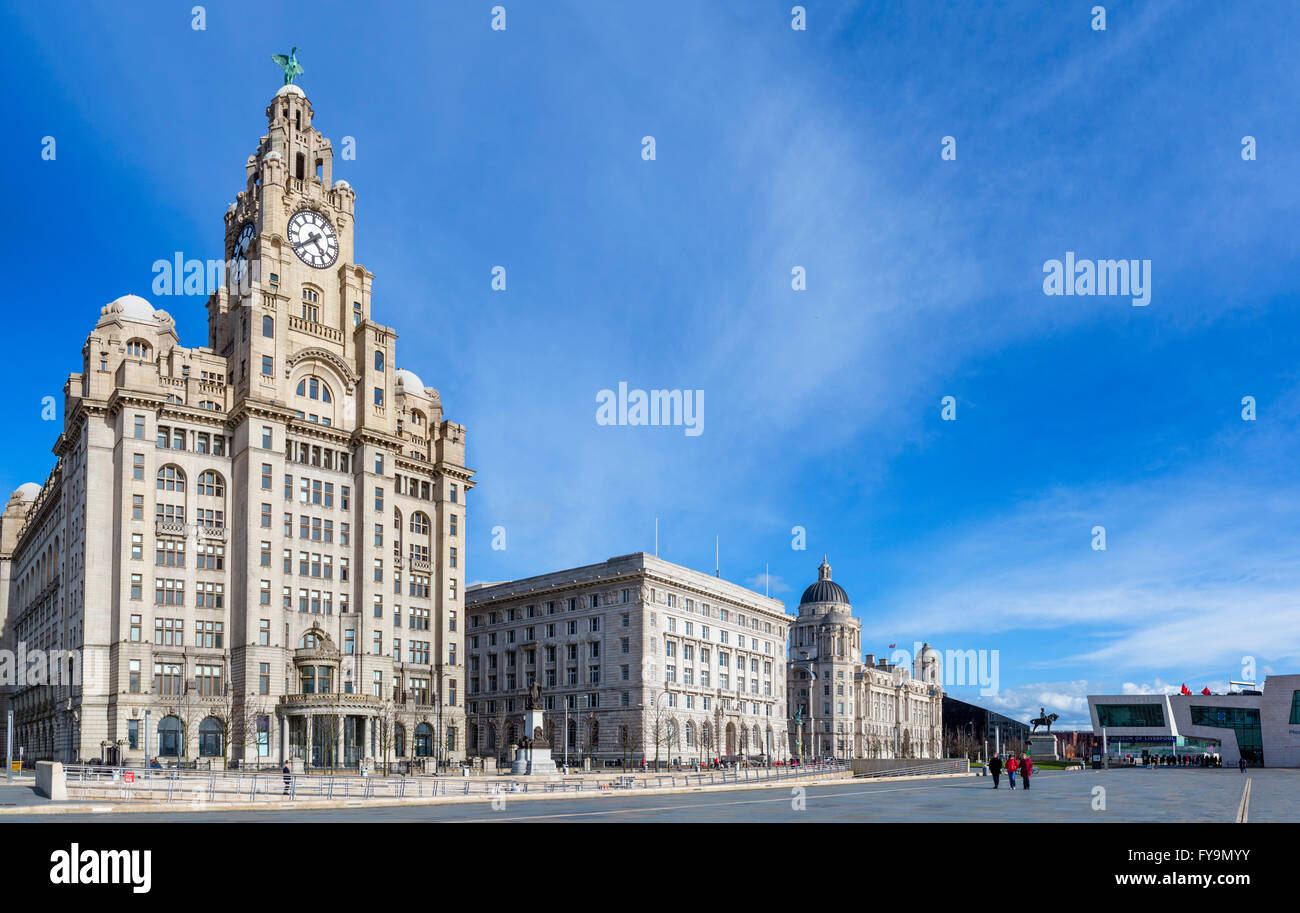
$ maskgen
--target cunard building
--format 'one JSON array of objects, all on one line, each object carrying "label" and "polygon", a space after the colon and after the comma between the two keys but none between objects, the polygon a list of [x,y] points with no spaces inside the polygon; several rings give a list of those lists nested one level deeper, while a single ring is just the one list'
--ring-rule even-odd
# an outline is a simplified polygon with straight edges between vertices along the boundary
[{"label": "cunard building", "polygon": [[82,668],[74,680],[55,685],[19,681],[0,689],[0,700],[15,711],[15,741],[29,759],[234,759],[278,765],[285,757],[315,766],[464,756],[462,606],[465,571],[466,494],[474,483],[465,463],[465,428],[445,419],[439,394],[411,371],[398,369],[397,330],[376,320],[371,273],[354,260],[356,194],[346,182],[332,180],[332,143],[313,126],[314,110],[299,86],[285,85],[266,108],[268,128],[245,165],[244,183],[224,216],[225,255],[245,282],[226,285],[207,299],[208,344],[184,346],[171,315],[133,294],[103,305],[65,387],[64,429],[53,446],[58,462],[43,485],[26,484],[14,492],[0,520],[0,635],[8,649],[70,651]]}]

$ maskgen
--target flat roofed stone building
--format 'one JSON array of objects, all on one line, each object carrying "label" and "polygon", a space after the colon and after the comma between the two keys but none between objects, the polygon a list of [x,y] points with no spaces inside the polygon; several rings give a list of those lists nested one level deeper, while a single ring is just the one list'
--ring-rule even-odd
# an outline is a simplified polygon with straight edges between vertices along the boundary
[{"label": "flat roofed stone building", "polygon": [[0,698],[16,711],[15,740],[29,759],[140,761],[149,755],[278,764],[288,756],[312,766],[354,765],[364,758],[415,760],[463,757],[461,610],[465,564],[466,493],[474,483],[465,463],[465,427],[444,419],[439,393],[397,365],[397,331],[372,319],[372,274],[353,259],[357,196],[346,181],[332,181],[332,143],[313,126],[314,110],[300,87],[286,84],[266,106],[267,132],[244,164],[244,185],[224,215],[225,263],[231,274],[207,299],[208,345],[181,346],[172,316],[133,294],[104,305],[65,387],[64,429],[54,446],[57,464],[44,485],[23,485],[0,517],[0,636],[5,646],[79,651],[83,673],[75,684],[0,687]]},{"label": "flat roofed stone building", "polygon": [[640,552],[591,565],[514,581],[472,587],[466,595],[468,753],[502,760],[523,735],[519,730],[528,690],[534,680],[540,682],[552,756],[558,762],[591,759],[595,766],[610,767],[725,760],[782,761],[788,759],[785,680],[790,619],[781,602],[712,576]]}]

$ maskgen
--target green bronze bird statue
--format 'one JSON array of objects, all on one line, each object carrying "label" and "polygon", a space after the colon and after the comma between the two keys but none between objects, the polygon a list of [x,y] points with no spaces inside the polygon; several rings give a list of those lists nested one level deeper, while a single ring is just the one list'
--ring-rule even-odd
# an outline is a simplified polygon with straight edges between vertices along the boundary
[{"label": "green bronze bird statue", "polygon": [[271,59],[284,71],[284,85],[292,84],[295,78],[303,74],[303,69],[296,59],[296,45],[288,55],[276,54],[271,55]]}]

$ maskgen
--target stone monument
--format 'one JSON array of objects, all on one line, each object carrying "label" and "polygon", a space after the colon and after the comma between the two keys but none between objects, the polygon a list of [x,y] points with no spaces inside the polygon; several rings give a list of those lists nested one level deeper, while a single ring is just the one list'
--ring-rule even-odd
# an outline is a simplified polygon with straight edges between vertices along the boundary
[{"label": "stone monument", "polygon": [[[1059,760],[1059,754],[1056,736],[1050,733],[1050,725],[1059,718],[1059,714],[1047,714],[1044,708],[1040,706],[1040,716],[1030,721],[1033,727],[1029,740],[1029,753],[1032,759],[1036,762],[1047,760]],[[1038,733],[1037,729],[1039,725],[1045,726],[1047,731],[1043,733]]]},{"label": "stone monument", "polygon": [[511,766],[511,775],[548,775],[553,776],[559,773],[551,756],[551,748],[546,738],[540,686],[535,682],[529,690],[524,723],[524,732],[528,734],[520,742],[519,747]]}]

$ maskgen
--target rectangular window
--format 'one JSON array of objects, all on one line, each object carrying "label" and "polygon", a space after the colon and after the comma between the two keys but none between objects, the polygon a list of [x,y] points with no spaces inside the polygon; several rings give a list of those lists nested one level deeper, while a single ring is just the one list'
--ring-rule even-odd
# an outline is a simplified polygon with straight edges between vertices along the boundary
[{"label": "rectangular window", "polygon": [[263,376],[270,377],[273,375],[273,360],[271,356],[267,355],[263,355],[261,359],[261,373]]}]

